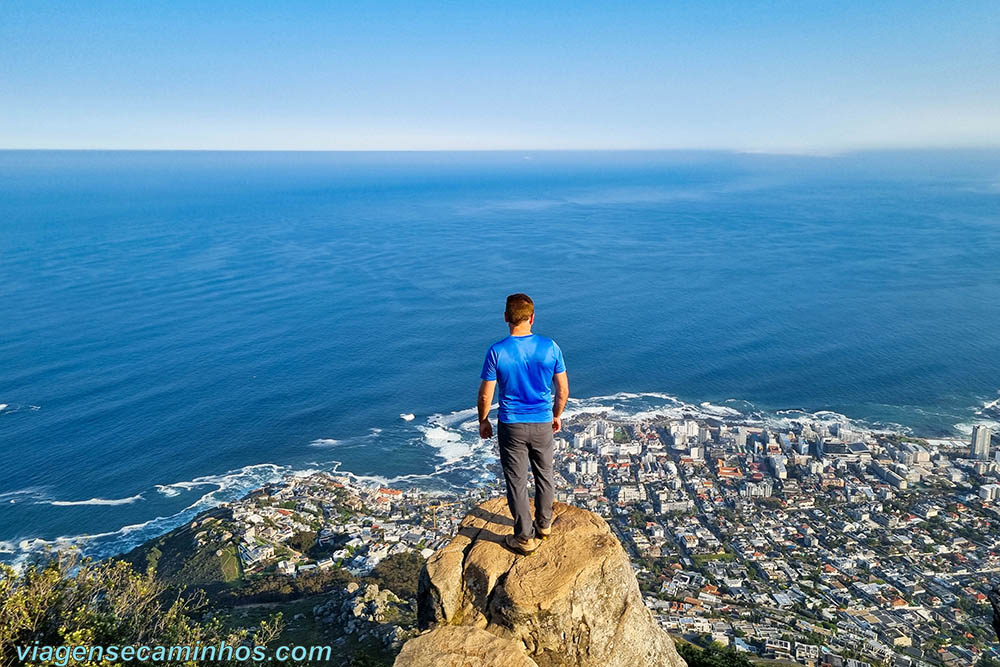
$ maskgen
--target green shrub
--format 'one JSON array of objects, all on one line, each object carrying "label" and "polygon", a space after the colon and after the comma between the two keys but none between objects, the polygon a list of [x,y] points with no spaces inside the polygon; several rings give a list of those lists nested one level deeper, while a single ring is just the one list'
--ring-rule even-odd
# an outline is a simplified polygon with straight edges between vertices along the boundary
[{"label": "green shrub", "polygon": [[426,561],[418,552],[407,552],[389,556],[378,563],[369,577],[382,588],[387,588],[403,599],[415,599],[419,574]]},{"label": "green shrub", "polygon": [[753,663],[743,654],[737,652],[731,648],[720,646],[714,642],[702,650],[693,644],[681,642],[677,647],[678,651],[690,667],[753,667]]},{"label": "green shrub", "polygon": [[[275,640],[283,628],[280,615],[262,622],[256,631],[224,631],[219,617],[204,622],[195,619],[206,603],[205,594],[198,592],[187,597],[171,593],[165,584],[155,578],[151,568],[141,575],[128,563],[117,560],[99,562],[81,561],[71,554],[57,554],[45,562],[29,565],[20,572],[6,566],[0,566],[0,667],[20,664],[16,647],[40,646],[107,646],[146,645],[150,646],[209,645],[224,641],[232,647],[247,641],[261,646]],[[101,663],[75,660],[72,664],[90,667]],[[159,665],[179,665],[184,663],[158,661]],[[35,664],[54,664],[44,661]]]}]

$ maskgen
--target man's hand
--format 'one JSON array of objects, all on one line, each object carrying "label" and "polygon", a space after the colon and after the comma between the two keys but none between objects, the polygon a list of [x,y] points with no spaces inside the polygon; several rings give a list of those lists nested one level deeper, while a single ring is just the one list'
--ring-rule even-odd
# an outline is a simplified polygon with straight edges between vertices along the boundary
[{"label": "man's hand", "polygon": [[489,415],[496,382],[495,380],[482,380],[480,385],[477,400],[480,437],[486,439],[492,438],[493,432],[492,426],[489,420]]},{"label": "man's hand", "polygon": [[560,431],[562,427],[561,415],[568,399],[569,393],[569,384],[567,375],[565,371],[553,375],[553,383],[555,391],[553,406],[553,433]]}]

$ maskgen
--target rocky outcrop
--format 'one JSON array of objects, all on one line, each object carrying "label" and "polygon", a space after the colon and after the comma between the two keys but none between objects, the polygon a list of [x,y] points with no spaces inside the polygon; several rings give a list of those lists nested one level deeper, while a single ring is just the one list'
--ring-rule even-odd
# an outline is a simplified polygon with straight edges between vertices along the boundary
[{"label": "rocky outcrop", "polygon": [[510,639],[504,639],[483,630],[469,626],[441,626],[433,631],[409,640],[403,647],[394,664],[413,667],[538,667],[536,663],[525,654],[520,644]]},{"label": "rocky outcrop", "polygon": [[[511,660],[510,650],[515,649],[541,667],[573,666],[628,667],[640,665],[685,666],[668,634],[661,630],[643,603],[628,557],[606,522],[593,513],[557,502],[552,535],[528,556],[515,555],[502,544],[503,536],[512,532],[513,523],[504,498],[494,498],[473,509],[462,522],[456,538],[429,558],[421,577],[418,599],[419,624],[430,631],[407,642],[396,661],[398,667],[417,667],[413,655],[461,655],[465,646],[499,646],[483,640],[485,634],[506,640],[495,657]],[[489,661],[480,664],[533,664]]]},{"label": "rocky outcrop", "polygon": [[346,635],[354,635],[360,641],[371,639],[379,641],[387,648],[399,647],[402,641],[408,634],[405,625],[412,625],[412,620],[408,623],[401,623],[408,614],[412,618],[411,604],[400,599],[391,591],[386,589],[380,590],[376,584],[361,585],[351,582],[345,589],[332,593],[325,602],[312,608],[313,614],[318,622],[336,627]]}]

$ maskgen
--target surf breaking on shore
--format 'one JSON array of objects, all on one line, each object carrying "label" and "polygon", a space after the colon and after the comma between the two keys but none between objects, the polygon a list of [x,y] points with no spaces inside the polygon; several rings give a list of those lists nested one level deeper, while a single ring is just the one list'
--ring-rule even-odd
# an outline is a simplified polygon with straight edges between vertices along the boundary
[{"label": "surf breaking on shore", "polygon": [[[195,497],[180,511],[102,532],[67,536],[28,536],[0,540],[0,562],[19,564],[50,549],[77,548],[86,555],[100,559],[122,553],[187,522],[202,511],[236,500],[256,489],[291,476],[302,476],[322,471],[345,475],[360,483],[385,486],[426,488],[429,492],[447,492],[485,484],[495,476],[488,468],[496,459],[494,442],[479,439],[476,408],[469,408],[445,414],[438,413],[427,416],[420,424],[411,424],[412,420],[401,420],[403,432],[412,444],[428,450],[428,472],[397,475],[357,474],[343,469],[340,460],[313,461],[307,470],[273,463],[254,464],[222,473],[197,477],[191,480],[167,483],[121,498],[52,498],[43,486],[0,492],[0,502],[46,505],[56,508],[91,506],[136,506],[151,497],[175,498],[188,493]],[[625,422],[679,419],[709,419],[724,423],[738,423],[782,430],[803,422],[841,424],[860,431],[914,435],[909,427],[900,424],[870,423],[832,411],[791,408],[767,412],[742,399],[728,399],[717,404],[709,402],[691,403],[666,393],[652,392],[638,393],[622,392],[610,395],[576,399],[571,398],[564,413],[565,420],[598,415]],[[1000,427],[1000,398],[973,408],[970,420],[954,424],[954,437],[965,437],[977,423]],[[308,444],[320,451],[333,450],[357,440],[375,441],[384,436],[384,429],[373,426],[366,435],[350,438],[317,437]]]}]

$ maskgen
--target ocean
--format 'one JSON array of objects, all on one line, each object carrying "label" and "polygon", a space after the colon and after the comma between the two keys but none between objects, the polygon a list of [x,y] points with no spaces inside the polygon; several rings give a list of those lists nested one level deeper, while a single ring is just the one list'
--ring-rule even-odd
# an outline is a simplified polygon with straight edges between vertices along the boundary
[{"label": "ocean", "polygon": [[569,411],[609,409],[619,415],[741,412],[769,417],[802,410],[923,435],[966,437],[975,422],[997,422],[1000,372],[1000,151],[903,151],[810,156],[688,152],[282,153],[6,151],[0,158],[0,558],[12,561],[50,545],[76,544],[95,557],[123,551],[211,506],[290,472],[337,469],[379,480],[445,490],[483,483],[492,449],[477,438],[473,405],[486,347],[507,334],[502,315],[505,294],[526,291],[537,303],[535,331],[557,339],[564,352],[574,398]]}]

